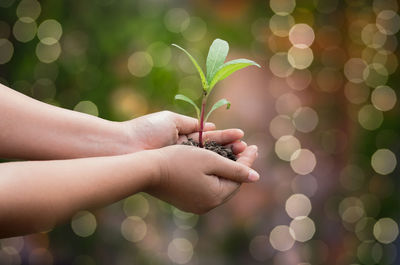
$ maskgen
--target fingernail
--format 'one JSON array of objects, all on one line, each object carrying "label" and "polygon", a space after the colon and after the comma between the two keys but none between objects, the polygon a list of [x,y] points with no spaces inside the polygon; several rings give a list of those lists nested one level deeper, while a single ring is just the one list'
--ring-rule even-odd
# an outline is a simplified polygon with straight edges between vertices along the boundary
[{"label": "fingernail", "polygon": [[260,176],[257,172],[252,169],[250,169],[249,172],[248,179],[253,182],[257,181],[258,179],[259,181]]},{"label": "fingernail", "polygon": [[258,147],[256,145],[252,145],[248,147],[252,149],[250,150],[254,153],[257,153],[258,151]]},{"label": "fingernail", "polygon": [[243,143],[247,146],[247,143],[244,141],[240,141]]},{"label": "fingernail", "polygon": [[205,123],[209,126],[217,127],[216,126],[215,124],[211,122],[210,122]]}]

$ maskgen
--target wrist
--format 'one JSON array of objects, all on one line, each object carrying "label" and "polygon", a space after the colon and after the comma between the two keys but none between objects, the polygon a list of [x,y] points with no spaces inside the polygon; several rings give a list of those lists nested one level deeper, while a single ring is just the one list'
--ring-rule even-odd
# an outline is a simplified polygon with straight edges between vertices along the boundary
[{"label": "wrist", "polygon": [[163,180],[163,179],[168,178],[168,162],[167,158],[164,153],[162,148],[160,149],[156,149],[145,151],[144,152],[148,153],[149,156],[148,161],[151,161],[151,173],[149,176],[148,180],[148,184],[145,191],[150,191],[154,190],[162,184]]},{"label": "wrist", "polygon": [[143,174],[143,178],[141,182],[141,186],[140,191],[142,192],[146,192],[156,187],[160,184],[162,178],[163,172],[162,168],[163,166],[161,151],[160,153],[158,149],[153,150],[147,150],[134,153],[127,155],[130,157],[130,161],[134,160],[139,163],[133,163],[129,162],[131,166],[130,169],[133,179],[137,173],[139,168],[144,170]]},{"label": "wrist", "polygon": [[114,155],[119,155],[132,153],[144,150],[144,149],[137,145],[134,134],[131,124],[127,122],[121,122],[107,121],[109,122],[111,127],[113,128],[115,133],[113,137],[114,137]]}]

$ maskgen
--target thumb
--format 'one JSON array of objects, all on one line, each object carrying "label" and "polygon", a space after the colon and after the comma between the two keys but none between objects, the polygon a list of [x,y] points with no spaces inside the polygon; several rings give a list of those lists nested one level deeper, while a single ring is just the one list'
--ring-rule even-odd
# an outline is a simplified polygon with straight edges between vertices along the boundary
[{"label": "thumb", "polygon": [[[180,135],[185,134],[190,134],[196,132],[200,131],[199,122],[197,119],[183,115],[174,113],[173,120]],[[207,122],[204,127],[204,131],[213,130],[216,128],[215,124],[208,122]]]},{"label": "thumb", "polygon": [[242,152],[240,158],[236,162],[225,158],[221,156],[217,155],[214,161],[213,166],[210,170],[209,174],[213,174],[213,175],[240,183],[245,182],[254,182],[258,180],[260,176],[256,171],[250,168],[255,159],[257,155],[257,146],[251,146],[246,148],[245,152]]}]

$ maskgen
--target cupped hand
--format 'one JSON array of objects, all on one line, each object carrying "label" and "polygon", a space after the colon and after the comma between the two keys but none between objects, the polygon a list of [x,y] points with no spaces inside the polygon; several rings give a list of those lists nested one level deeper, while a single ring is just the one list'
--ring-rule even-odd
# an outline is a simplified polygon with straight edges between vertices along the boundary
[{"label": "cupped hand", "polygon": [[199,214],[205,213],[221,204],[231,197],[237,190],[241,183],[258,181],[259,177],[258,173],[250,168],[257,156],[257,146],[252,146],[246,147],[244,151],[239,154],[239,158],[236,162],[223,157],[211,151],[191,146],[178,145],[174,145],[157,150],[159,155],[156,160],[159,166],[159,172],[146,191],[150,194],[169,203],[182,210]]},{"label": "cupped hand", "polygon": [[[203,141],[214,141],[220,144],[231,148],[234,154],[240,154],[246,149],[247,145],[245,142],[240,140],[244,135],[244,132],[239,129],[227,129],[225,130],[218,130],[208,131],[203,133]],[[191,138],[195,141],[198,141],[199,135],[196,131],[196,133],[192,133],[187,135],[183,135],[179,136],[177,143],[179,144],[186,141]]]},{"label": "cupped hand", "polygon": [[[161,111],[136,118],[132,120],[121,123],[123,130],[127,132],[130,145],[136,151],[161,148],[170,145],[176,144],[180,136],[190,134],[198,131],[199,127],[197,119],[175,113],[168,111]],[[206,123],[204,130],[206,131],[215,129],[215,125],[211,123]]]},{"label": "cupped hand", "polygon": [[[191,138],[198,140],[198,133],[199,127],[198,120],[193,118],[168,111],[162,111],[142,116],[132,120],[121,123],[123,129],[128,135],[128,144],[132,147],[132,151],[137,151],[160,148],[182,142],[184,140]],[[243,151],[246,146],[244,143],[239,141],[243,136],[243,132],[238,129],[221,130],[215,131],[215,125],[212,123],[206,123],[204,130],[204,140],[213,140],[225,145],[229,145],[233,147],[233,151],[237,154]]]}]

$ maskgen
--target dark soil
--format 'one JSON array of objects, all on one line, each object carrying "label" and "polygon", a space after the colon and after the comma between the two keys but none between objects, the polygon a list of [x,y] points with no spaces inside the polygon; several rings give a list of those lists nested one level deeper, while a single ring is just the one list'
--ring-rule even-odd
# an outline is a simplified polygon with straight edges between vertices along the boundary
[{"label": "dark soil", "polygon": [[[217,153],[218,154],[231,160],[236,161],[237,159],[236,155],[234,154],[230,147],[223,146],[214,141],[206,141],[203,147],[207,149]],[[199,147],[199,143],[195,141],[191,138],[189,138],[188,141],[182,143],[183,145],[187,145]]]}]

